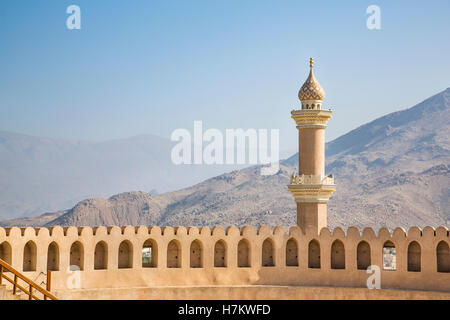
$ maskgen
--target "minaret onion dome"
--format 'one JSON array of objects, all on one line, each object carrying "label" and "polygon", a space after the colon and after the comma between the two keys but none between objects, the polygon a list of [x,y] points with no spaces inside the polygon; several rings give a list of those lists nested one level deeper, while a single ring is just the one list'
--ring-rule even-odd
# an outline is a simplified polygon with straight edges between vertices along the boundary
[{"label": "minaret onion dome", "polygon": [[307,79],[299,91],[298,96],[302,104],[302,109],[321,109],[322,103],[325,96],[325,92],[320,84],[316,79],[313,72],[313,60],[314,59],[310,58],[310,71],[309,75]]}]

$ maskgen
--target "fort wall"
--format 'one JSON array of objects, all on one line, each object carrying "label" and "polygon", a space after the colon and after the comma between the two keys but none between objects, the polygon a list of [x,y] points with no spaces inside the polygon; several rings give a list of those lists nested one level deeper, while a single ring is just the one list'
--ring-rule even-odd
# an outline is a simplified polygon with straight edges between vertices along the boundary
[{"label": "fort wall", "polygon": [[[287,229],[278,226],[272,230],[265,225],[256,229],[248,226],[239,229],[233,226],[227,228],[165,227],[110,227],[26,228],[0,228],[0,258],[4,260],[33,280],[39,280],[48,270],[52,270],[52,290],[68,290],[74,273],[70,271],[69,265],[77,265],[80,269],[79,289],[142,287],[225,285],[263,285],[318,286],[365,288],[369,275],[366,270],[369,265],[379,266],[381,270],[381,288],[450,292],[450,240],[449,231],[446,227],[420,229],[415,226],[407,231],[397,227],[392,233],[384,227],[377,232],[368,227],[361,232],[352,226],[345,233],[340,227],[333,230],[323,228],[318,236],[315,228],[307,229],[304,234],[298,226]],[[394,248],[396,260],[395,270],[384,270],[383,265],[383,247]],[[151,248],[151,260],[142,262],[142,247]]]},{"label": "fort wall", "polygon": [[334,287],[300,286],[260,285],[234,285],[226,286],[222,285],[214,286],[209,285],[207,286],[184,286],[150,287],[114,288],[100,289],[87,289],[56,291],[55,293],[58,298],[66,300],[325,300],[429,300],[450,300],[450,293],[446,292],[389,289],[371,290],[364,288]]}]

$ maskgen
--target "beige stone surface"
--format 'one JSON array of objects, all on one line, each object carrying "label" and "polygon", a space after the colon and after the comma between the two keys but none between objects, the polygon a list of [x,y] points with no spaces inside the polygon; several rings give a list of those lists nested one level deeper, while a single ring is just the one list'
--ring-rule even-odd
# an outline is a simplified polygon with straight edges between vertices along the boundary
[{"label": "beige stone surface", "polygon": [[388,289],[372,290],[359,288],[329,287],[274,286],[262,286],[258,285],[248,286],[236,286],[198,286],[176,287],[145,287],[110,289],[92,289],[65,291],[60,291],[56,292],[60,298],[75,300],[97,300],[101,299],[114,300],[126,300],[130,299],[135,300],[336,300],[334,299],[344,300],[450,300],[450,293],[426,291],[386,290]]},{"label": "beige stone surface", "polygon": [[[399,289],[450,292],[450,237],[448,228],[412,228],[406,232],[399,227],[393,231],[383,228],[376,232],[368,227],[361,232],[355,228],[350,228],[344,232],[340,227],[332,230],[324,228],[318,235],[314,228],[308,228],[304,234],[299,227],[293,227],[288,230],[282,227],[271,229],[267,226],[236,228],[187,228],[131,227],[74,228],[21,228],[0,229],[0,241],[2,258],[9,260],[14,268],[22,272],[26,265],[36,271],[24,271],[25,276],[35,280],[41,272],[46,273],[48,263],[52,263],[57,253],[56,271],[52,271],[52,290],[66,290],[70,278],[73,274],[67,271],[70,264],[80,265],[80,289],[175,286],[230,285],[273,285],[350,287],[365,288],[368,276],[365,269],[357,269],[362,258],[371,260],[364,263],[382,267],[383,247],[388,241],[396,247],[396,271],[381,270],[381,287],[385,289]],[[154,264],[150,267],[142,267],[142,249],[144,244],[152,243]],[[106,266],[96,270],[96,255],[102,255]],[[332,261],[344,261],[342,270],[334,267]],[[409,265],[419,263],[420,271],[409,271]],[[215,265],[218,256],[224,259],[224,267]],[[410,250],[413,242],[418,244],[419,254]],[[343,245],[338,250],[331,250],[337,241]],[[369,252],[361,249],[360,243],[368,244]],[[104,243],[103,251],[96,250],[98,243]],[[219,241],[223,245],[221,250],[216,250]],[[310,265],[318,258],[318,266]],[[169,249],[172,242],[176,248]],[[49,253],[51,243],[54,249]]]}]

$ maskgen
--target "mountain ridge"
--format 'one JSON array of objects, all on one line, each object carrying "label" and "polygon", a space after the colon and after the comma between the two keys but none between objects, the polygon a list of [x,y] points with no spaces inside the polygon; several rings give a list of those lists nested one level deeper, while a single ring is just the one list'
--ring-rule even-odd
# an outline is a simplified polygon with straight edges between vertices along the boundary
[{"label": "mountain ridge", "polygon": [[[450,193],[450,87],[412,107],[383,116],[359,127],[328,143],[326,147],[326,172],[334,174],[338,189],[329,201],[328,220],[329,227],[343,226],[372,227],[397,227],[450,225],[449,197]],[[274,176],[261,176],[257,166],[237,170],[211,178],[187,188],[165,194],[151,195],[139,192],[124,193],[102,200],[82,202],[54,219],[40,224],[47,226],[58,225],[104,225],[115,224],[175,226],[182,225],[198,226],[231,225],[294,225],[296,213],[295,204],[287,189],[290,174],[296,170],[298,153],[280,162],[280,171]],[[10,225],[8,221],[0,225]]]}]

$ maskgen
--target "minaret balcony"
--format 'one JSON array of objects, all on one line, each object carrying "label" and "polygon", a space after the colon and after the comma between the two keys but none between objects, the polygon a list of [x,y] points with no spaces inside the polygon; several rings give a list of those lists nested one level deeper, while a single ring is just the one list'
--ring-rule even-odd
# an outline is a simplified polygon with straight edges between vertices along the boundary
[{"label": "minaret balcony", "polygon": [[292,175],[288,187],[289,190],[292,194],[297,202],[310,202],[327,203],[332,193],[335,191],[336,187],[334,183],[334,179],[332,176],[314,175]]},{"label": "minaret balcony", "polygon": [[314,109],[302,109],[300,110],[294,110],[291,112],[291,116],[294,120],[296,122],[297,128],[326,128],[327,121],[331,118],[332,110]]}]

